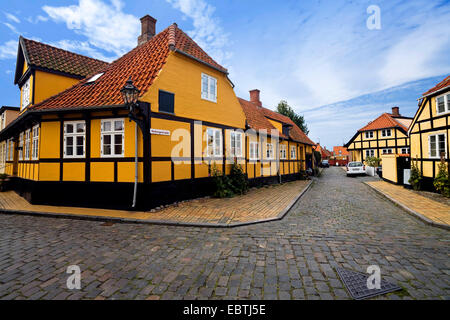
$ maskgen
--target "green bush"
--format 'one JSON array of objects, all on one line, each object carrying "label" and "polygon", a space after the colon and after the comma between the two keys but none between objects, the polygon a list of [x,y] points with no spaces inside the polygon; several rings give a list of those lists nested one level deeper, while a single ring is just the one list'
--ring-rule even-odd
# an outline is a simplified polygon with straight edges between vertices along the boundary
[{"label": "green bush", "polygon": [[234,195],[233,189],[234,189],[230,179],[224,174],[220,171],[217,168],[216,164],[214,162],[212,169],[211,175],[213,179],[215,186],[214,197],[221,198],[233,197]]},{"label": "green bush", "polygon": [[450,184],[449,175],[447,169],[447,164],[443,162],[439,164],[438,169],[439,170],[437,175],[434,180],[433,184],[437,191],[443,195],[447,197],[450,197]]},{"label": "green bush", "polygon": [[411,166],[410,178],[408,182],[410,183],[413,188],[413,189],[417,191],[421,189],[421,185],[423,177],[421,172],[417,165],[413,162]]},{"label": "green bush", "polygon": [[1,174],[0,175],[0,179],[1,181],[5,180],[8,176],[7,174],[3,173]]},{"label": "green bush", "polygon": [[248,182],[247,177],[244,173],[242,166],[235,161],[232,166],[231,168],[230,175],[229,177],[231,181],[230,181],[233,188],[233,192],[240,195],[245,194],[248,190]]},{"label": "green bush", "polygon": [[367,157],[365,161],[366,161],[367,166],[374,167],[375,167],[375,168],[380,166],[381,159],[376,157]]}]

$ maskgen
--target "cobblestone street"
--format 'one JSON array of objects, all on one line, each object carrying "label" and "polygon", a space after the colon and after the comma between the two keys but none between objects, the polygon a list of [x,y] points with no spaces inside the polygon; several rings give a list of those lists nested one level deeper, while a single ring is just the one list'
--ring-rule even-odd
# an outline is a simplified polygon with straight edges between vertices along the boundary
[{"label": "cobblestone street", "polygon": [[[400,285],[405,290],[378,297],[382,299],[450,299],[450,261],[449,257],[450,235],[448,231],[426,225],[408,214],[361,182],[376,179],[365,177],[347,178],[343,169],[331,167],[325,171],[282,221],[229,229],[217,229],[131,224],[116,224],[88,221],[13,215],[0,215],[0,298],[9,299],[349,299],[348,294],[333,268],[338,266],[362,272],[370,265],[380,265],[382,278]],[[66,270],[69,265],[79,265],[82,271],[81,290],[66,289]]]}]

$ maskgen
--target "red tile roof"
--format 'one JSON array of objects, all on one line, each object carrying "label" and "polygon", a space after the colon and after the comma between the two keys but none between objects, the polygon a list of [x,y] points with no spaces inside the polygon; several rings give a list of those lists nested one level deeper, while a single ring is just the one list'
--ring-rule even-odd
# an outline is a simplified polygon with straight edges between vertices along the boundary
[{"label": "red tile roof", "polygon": [[[348,156],[351,154],[348,151],[346,147],[340,146],[334,146],[333,148],[333,152],[335,156],[341,155],[344,156]],[[341,153],[338,152],[341,151]]]},{"label": "red tile roof", "polygon": [[442,81],[432,88],[427,91],[428,92],[423,93],[423,96],[429,95],[437,91],[450,86],[450,75],[449,75]]},{"label": "red tile roof", "polygon": [[[406,131],[408,130],[408,127],[396,120],[396,117],[392,116],[392,114],[387,113],[383,113],[382,115],[377,118],[373,121],[370,122],[365,126],[358,130],[359,132],[364,131],[376,130],[385,128],[389,128],[398,127]],[[410,118],[403,117],[400,119],[407,119],[409,120]]]},{"label": "red tile roof", "polygon": [[238,98],[239,101],[246,117],[247,123],[252,129],[257,130],[267,130],[268,134],[273,130],[278,130],[264,117],[263,113],[259,111],[257,106],[251,102],[240,98]]},{"label": "red tile roof", "polygon": [[[275,112],[263,107],[258,107],[253,103],[242,98],[238,98],[239,101],[243,109],[250,127],[256,130],[266,129],[270,134],[270,130],[276,128],[266,119],[269,118],[283,123],[292,125],[292,129],[290,131],[290,138],[295,141],[310,145],[315,145],[299,127],[289,118],[285,116]],[[279,132],[280,137],[286,138],[286,136]]]},{"label": "red tile roof", "polygon": [[109,65],[109,63],[74,53],[42,43],[21,37],[20,42],[24,51],[25,58],[28,65],[64,73],[83,78],[90,74],[97,72]]},{"label": "red tile roof", "polygon": [[196,43],[174,24],[173,24],[142,45],[135,48],[100,71],[105,73],[93,83],[86,83],[88,79],[83,80],[74,86],[40,103],[30,107],[35,110],[90,107],[119,105],[123,104],[120,90],[131,75],[134,85],[141,91],[140,96],[144,95],[155,79],[166,61],[170,51],[169,46],[174,50],[190,56],[199,61],[207,64],[226,73],[226,69],[222,67],[218,64],[201,49]]}]

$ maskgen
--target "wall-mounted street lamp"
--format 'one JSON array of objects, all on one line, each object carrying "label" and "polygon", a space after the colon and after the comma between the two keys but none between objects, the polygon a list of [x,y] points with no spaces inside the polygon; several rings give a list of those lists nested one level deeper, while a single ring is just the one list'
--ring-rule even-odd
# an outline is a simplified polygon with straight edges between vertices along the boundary
[{"label": "wall-mounted street lamp", "polygon": [[146,133],[145,133],[144,129],[145,125],[145,120],[141,119],[142,113],[138,100],[140,90],[134,86],[131,76],[124,86],[120,91],[123,99],[126,106],[129,111],[128,118],[136,122],[135,131],[135,180],[134,187],[133,200],[132,207],[135,208],[136,204],[137,193],[138,179],[138,126],[141,127],[142,132],[144,137]]}]

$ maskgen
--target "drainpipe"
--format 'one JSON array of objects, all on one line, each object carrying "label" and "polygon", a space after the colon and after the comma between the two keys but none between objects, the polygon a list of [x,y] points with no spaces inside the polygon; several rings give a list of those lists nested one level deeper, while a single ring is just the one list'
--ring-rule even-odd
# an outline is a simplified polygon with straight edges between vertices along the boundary
[{"label": "drainpipe", "polygon": [[136,122],[135,125],[135,180],[134,185],[133,202],[132,207],[135,208],[136,204],[137,193],[138,179],[138,126]]}]

